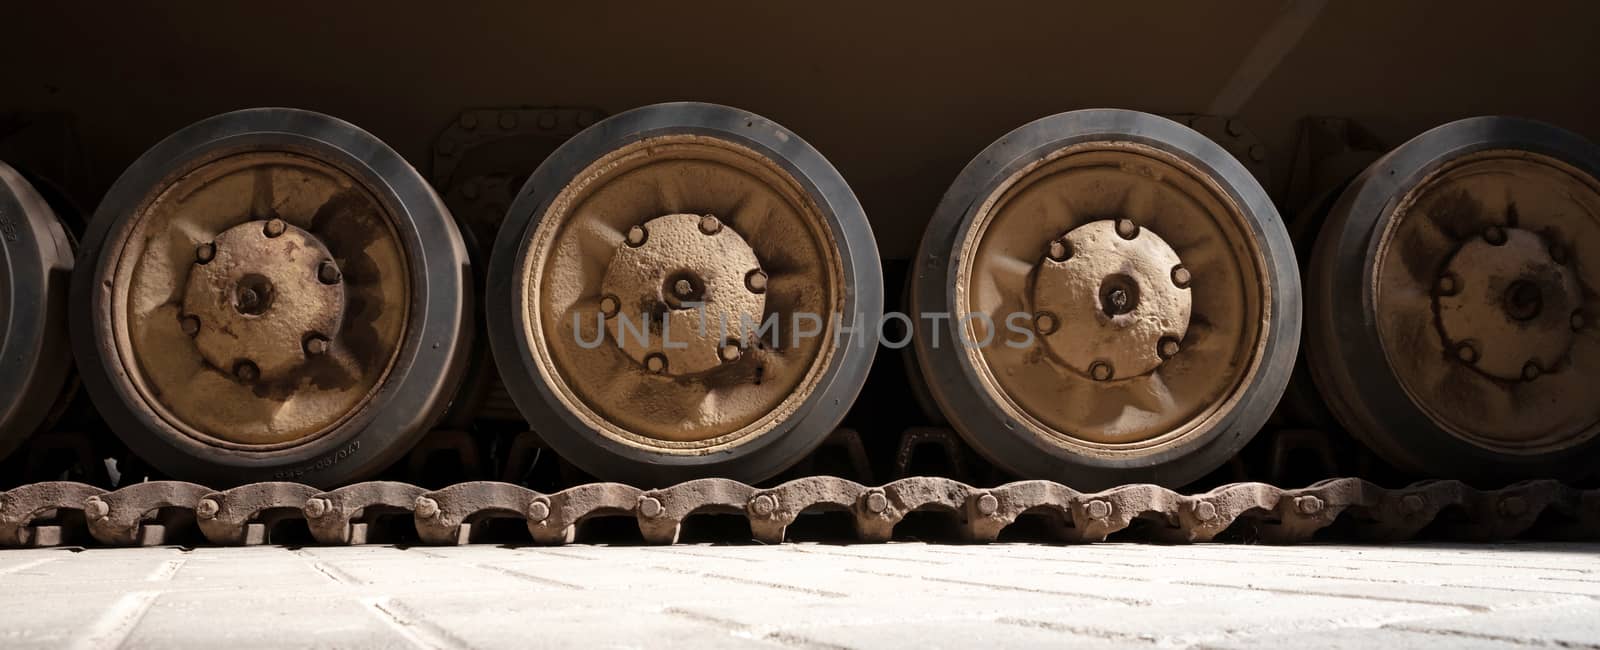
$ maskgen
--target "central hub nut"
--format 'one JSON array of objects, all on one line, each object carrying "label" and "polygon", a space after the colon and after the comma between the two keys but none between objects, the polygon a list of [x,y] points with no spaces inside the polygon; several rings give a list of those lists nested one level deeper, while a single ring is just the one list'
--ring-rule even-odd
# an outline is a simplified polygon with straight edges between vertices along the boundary
[{"label": "central hub nut", "polygon": [[598,310],[606,323],[607,336],[645,372],[672,376],[693,375],[740,362],[740,348],[750,344],[765,315],[768,278],[753,250],[736,229],[713,216],[681,213],[657,217],[631,229],[617,247],[603,280]]},{"label": "central hub nut", "polygon": [[[1038,264],[1032,296],[1035,311],[1052,314],[1052,328],[1038,330],[1047,351],[1078,372],[1097,381],[1111,381],[1144,375],[1179,353],[1192,311],[1191,275],[1175,251],[1157,233],[1127,221],[1107,219],[1084,224],[1055,239]],[[1057,254],[1070,249],[1071,255]]]},{"label": "central hub nut", "polygon": [[340,331],[345,307],[345,293],[342,282],[328,284],[321,279],[329,265],[337,265],[323,243],[313,234],[280,220],[257,221],[240,224],[217,235],[214,241],[199,246],[184,291],[179,323],[208,364],[245,382],[274,381],[286,377],[308,360],[307,341],[321,341],[323,345]]}]

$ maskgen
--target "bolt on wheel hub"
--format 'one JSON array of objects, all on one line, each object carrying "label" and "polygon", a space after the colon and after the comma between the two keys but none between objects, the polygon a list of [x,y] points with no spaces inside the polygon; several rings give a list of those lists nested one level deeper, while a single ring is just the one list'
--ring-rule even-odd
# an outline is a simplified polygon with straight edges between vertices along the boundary
[{"label": "bolt on wheel hub", "polygon": [[1183,268],[1177,253],[1159,235],[1126,219],[1094,221],[1074,228],[1052,242],[1039,266],[1032,297],[1041,314],[1048,314],[1055,327],[1038,330],[1048,351],[1078,373],[1102,381],[1122,379],[1146,374],[1176,354],[1190,322],[1192,300],[1186,276],[1181,287],[1174,281],[1175,271]]},{"label": "bolt on wheel hub", "polygon": [[198,247],[195,261],[185,286],[181,315],[185,332],[194,337],[196,348],[209,364],[220,369],[232,369],[242,381],[278,381],[303,364],[310,355],[326,353],[328,341],[340,331],[345,307],[345,294],[334,259],[320,239],[306,231],[275,219],[249,221],[224,230],[214,241]]},{"label": "bolt on wheel hub", "polygon": [[1534,380],[1566,358],[1577,334],[1570,323],[1581,306],[1581,295],[1574,272],[1555,258],[1562,257],[1560,245],[1546,242],[1539,234],[1525,229],[1491,226],[1479,237],[1466,240],[1450,258],[1436,285],[1434,307],[1446,348],[1456,350],[1457,359],[1494,378],[1510,381]]},{"label": "bolt on wheel hub", "polygon": [[752,248],[735,230],[722,224],[714,215],[678,214],[659,216],[631,229],[605,271],[599,310],[606,319],[608,336],[634,361],[653,373],[677,376],[699,374],[738,360],[751,330],[760,325],[765,309],[765,274]]}]

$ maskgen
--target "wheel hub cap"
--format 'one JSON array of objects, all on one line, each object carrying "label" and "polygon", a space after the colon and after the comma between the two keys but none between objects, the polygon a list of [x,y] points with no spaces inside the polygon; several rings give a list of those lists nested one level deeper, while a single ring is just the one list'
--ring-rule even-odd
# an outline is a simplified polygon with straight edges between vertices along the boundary
[{"label": "wheel hub cap", "polygon": [[278,220],[254,220],[226,229],[211,243],[200,246],[185,289],[182,312],[185,330],[193,334],[197,349],[210,365],[232,371],[242,382],[281,380],[305,363],[308,357],[325,351],[328,339],[340,331],[345,307],[345,293],[337,266],[324,244],[314,235]]},{"label": "wheel hub cap", "polygon": [[1032,298],[1041,311],[1035,315],[1036,330],[1051,353],[1078,373],[1102,381],[1124,379],[1149,373],[1175,353],[1189,326],[1192,304],[1188,278],[1177,253],[1160,236],[1127,220],[1099,220],[1074,228],[1052,242],[1039,267]]},{"label": "wheel hub cap", "polygon": [[750,339],[743,334],[760,324],[765,307],[765,275],[755,254],[744,238],[713,215],[665,214],[629,230],[608,267],[602,285],[601,314],[608,319],[608,332],[627,355],[650,372],[678,376],[699,374],[737,360]]},{"label": "wheel hub cap", "polygon": [[1578,314],[1582,299],[1574,273],[1556,257],[1565,258],[1563,249],[1531,231],[1518,228],[1491,227],[1478,237],[1465,241],[1450,258],[1436,285],[1435,307],[1446,348],[1456,351],[1456,359],[1489,376],[1508,381],[1532,381],[1567,357],[1574,340],[1573,315]]}]

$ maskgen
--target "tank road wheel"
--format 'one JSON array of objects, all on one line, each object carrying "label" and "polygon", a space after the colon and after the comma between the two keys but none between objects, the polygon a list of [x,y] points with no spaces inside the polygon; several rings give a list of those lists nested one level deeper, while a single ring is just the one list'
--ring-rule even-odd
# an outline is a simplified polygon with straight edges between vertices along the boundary
[{"label": "tank road wheel", "polygon": [[1600,378],[1600,296],[1600,148],[1571,133],[1540,123],[1504,117],[1479,117],[1451,123],[1423,133],[1374,163],[1347,188],[1319,236],[1309,277],[1308,352],[1315,379],[1342,424],[1390,462],[1409,470],[1441,477],[1490,480],[1542,477],[1575,478],[1594,471],[1600,450],[1600,401],[1595,398]]},{"label": "tank road wheel", "polygon": [[1182,125],[1156,116],[1124,110],[1087,110],[1059,114],[1022,126],[994,143],[970,162],[946,193],[925,234],[914,270],[918,356],[935,397],[957,430],[988,459],[1022,477],[1059,480],[1084,490],[1136,482],[1181,486],[1221,465],[1254,435],[1273,409],[1287,382],[1298,344],[1300,299],[1295,259],[1287,233],[1268,197],[1249,172],[1218,145]]},{"label": "tank road wheel", "polygon": [[839,173],[810,145],[770,120],[736,109],[696,102],[647,106],[601,121],[564,144],[539,167],[523,188],[496,240],[487,289],[489,335],[497,365],[514,400],[539,434],[567,459],[600,478],[648,486],[714,475],[752,482],[767,478],[801,459],[837,425],[861,388],[874,355],[883,289],[876,247],[861,207]]},{"label": "tank road wheel", "polygon": [[65,331],[67,290],[73,265],[73,249],[69,235],[41,195],[15,170],[0,162],[0,272],[5,277],[0,283],[0,458],[4,458],[48,420],[61,397],[72,366],[70,349]]},{"label": "tank road wheel", "polygon": [[239,111],[203,120],[172,135],[141,156],[112,186],[89,228],[72,292],[73,343],[87,387],[102,413],[133,451],[172,477],[220,486],[266,480],[293,480],[326,487],[369,476],[393,461],[430,427],[452,395],[469,348],[469,270],[461,238],[443,204],[414,169],[375,137],[343,121],[311,112],[276,108]]}]

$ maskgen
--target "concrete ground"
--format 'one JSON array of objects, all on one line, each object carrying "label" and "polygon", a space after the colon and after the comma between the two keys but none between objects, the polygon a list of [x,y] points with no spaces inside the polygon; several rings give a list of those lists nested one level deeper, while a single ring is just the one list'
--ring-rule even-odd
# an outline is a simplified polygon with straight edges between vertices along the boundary
[{"label": "concrete ground", "polygon": [[962,546],[907,543],[838,546],[812,543],[776,546],[520,547],[176,548],[0,551],[0,647],[173,648],[337,647],[362,648],[692,647],[907,648],[1035,647],[1404,648],[1600,647],[1600,545],[1558,544],[1261,547],[1220,545]]}]

